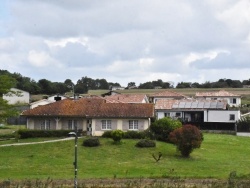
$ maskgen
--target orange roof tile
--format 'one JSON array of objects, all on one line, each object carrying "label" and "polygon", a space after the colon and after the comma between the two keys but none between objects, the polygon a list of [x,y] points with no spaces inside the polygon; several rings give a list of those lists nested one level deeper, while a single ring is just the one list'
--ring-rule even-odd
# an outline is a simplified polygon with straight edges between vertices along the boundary
[{"label": "orange roof tile", "polygon": [[107,100],[107,102],[114,103],[142,103],[143,101],[146,97],[146,95],[144,94],[118,94],[116,95],[106,96],[103,98]]},{"label": "orange roof tile", "polygon": [[101,117],[118,118],[135,117],[139,118],[152,117],[154,116],[154,104],[144,104],[132,103],[134,104],[126,103],[106,103],[105,99],[89,98],[81,98],[83,99],[75,100],[66,99],[54,103],[42,106],[22,112],[22,116],[55,116],[59,117],[63,116],[88,117]]}]

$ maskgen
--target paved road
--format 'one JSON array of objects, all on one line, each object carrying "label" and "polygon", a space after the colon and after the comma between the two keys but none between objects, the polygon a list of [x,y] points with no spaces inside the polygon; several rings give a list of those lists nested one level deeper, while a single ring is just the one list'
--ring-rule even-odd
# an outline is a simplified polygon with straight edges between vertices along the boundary
[{"label": "paved road", "polygon": [[41,144],[54,142],[58,142],[63,141],[75,139],[74,137],[68,137],[68,138],[53,140],[52,140],[37,142],[23,143],[14,143],[10,144],[0,145],[0,147],[16,146],[23,145],[28,145]]}]

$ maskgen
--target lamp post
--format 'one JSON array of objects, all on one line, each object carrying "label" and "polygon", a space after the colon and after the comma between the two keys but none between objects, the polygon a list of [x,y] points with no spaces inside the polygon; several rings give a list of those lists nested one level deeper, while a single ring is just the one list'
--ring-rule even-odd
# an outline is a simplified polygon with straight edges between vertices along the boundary
[{"label": "lamp post", "polygon": [[73,127],[75,128],[75,132],[70,132],[69,135],[71,135],[75,137],[75,160],[73,164],[74,166],[74,177],[75,175],[74,180],[74,188],[77,188],[77,169],[78,171],[77,166],[77,142],[78,138],[77,133],[77,126]]},{"label": "lamp post", "polygon": [[72,88],[73,96],[74,101],[75,99],[75,93],[74,88],[74,84],[72,82],[72,85],[69,85],[66,87],[71,88]]}]

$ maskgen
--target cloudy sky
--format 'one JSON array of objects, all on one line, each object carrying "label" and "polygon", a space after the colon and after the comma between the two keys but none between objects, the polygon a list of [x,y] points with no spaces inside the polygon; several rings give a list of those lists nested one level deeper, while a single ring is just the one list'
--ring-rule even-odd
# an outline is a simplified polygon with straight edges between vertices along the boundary
[{"label": "cloudy sky", "polygon": [[160,79],[164,81],[172,81],[176,84],[181,81],[203,83],[207,81],[216,81],[221,78],[245,80],[250,78],[250,0],[245,0],[134,0],[0,0],[0,69],[7,70],[12,73],[17,72],[37,81],[44,78],[53,81],[63,82],[68,78],[74,82],[85,76],[95,79],[105,78],[109,82],[117,82],[124,86],[129,82],[134,82],[138,85],[145,82]]}]

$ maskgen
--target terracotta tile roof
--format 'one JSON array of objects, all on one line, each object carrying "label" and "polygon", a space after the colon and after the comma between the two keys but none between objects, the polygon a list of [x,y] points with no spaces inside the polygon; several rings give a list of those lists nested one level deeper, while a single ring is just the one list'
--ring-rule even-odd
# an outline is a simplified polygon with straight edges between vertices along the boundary
[{"label": "terracotta tile roof", "polygon": [[151,97],[165,97],[172,98],[176,97],[181,98],[179,97],[183,98],[187,98],[187,96],[180,94],[176,92],[166,90],[161,92],[160,92],[149,95]]},{"label": "terracotta tile roof", "polygon": [[226,109],[227,103],[227,101],[225,100],[204,100],[190,99],[174,100],[162,99],[158,99],[155,104],[155,108],[156,110],[163,109],[167,110],[174,109]]},{"label": "terracotta tile roof", "polygon": [[146,97],[146,95],[144,94],[116,94],[118,95],[105,96],[104,99],[106,99],[107,102],[112,103],[142,103],[143,101]]},{"label": "terracotta tile roof", "polygon": [[235,97],[239,97],[241,96],[236,94],[230,93],[224,90],[221,90],[217,92],[197,92],[195,96],[198,97],[228,97],[230,96]]},{"label": "terracotta tile roof", "polygon": [[83,99],[75,100],[67,99],[63,100],[53,103],[25,111],[22,114],[22,116],[28,116],[26,117],[35,116],[53,116],[60,117],[64,116],[79,117],[87,117],[92,118],[96,117],[123,118],[148,118],[154,116],[154,104],[142,104],[132,103],[134,104],[126,103],[106,103],[105,99],[89,98],[81,98]]}]

